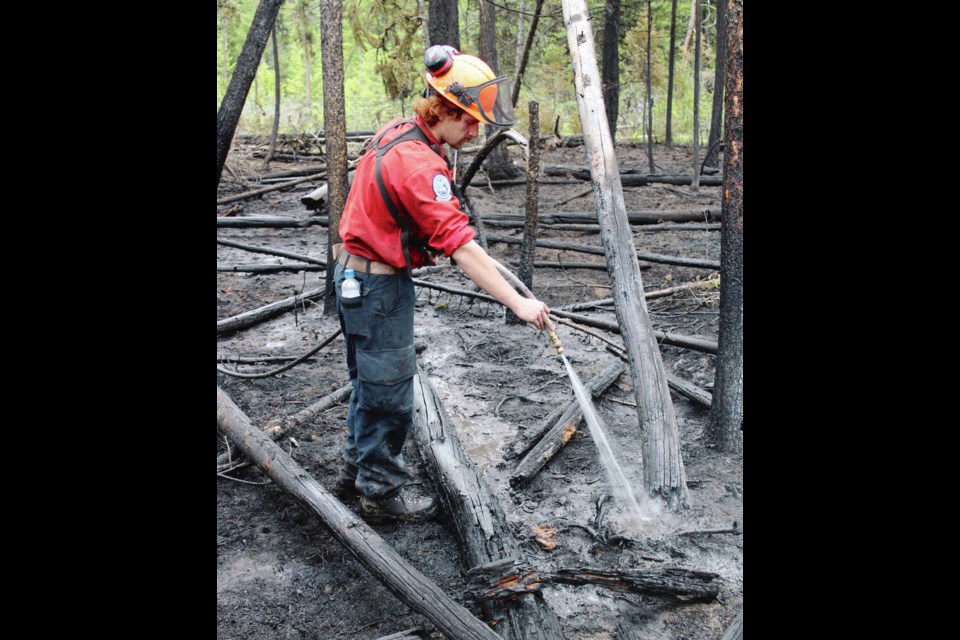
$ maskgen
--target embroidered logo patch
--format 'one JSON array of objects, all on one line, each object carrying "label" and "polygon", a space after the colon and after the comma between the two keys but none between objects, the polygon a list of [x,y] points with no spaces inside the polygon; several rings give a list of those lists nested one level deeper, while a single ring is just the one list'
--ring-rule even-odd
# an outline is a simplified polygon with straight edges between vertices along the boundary
[{"label": "embroidered logo patch", "polygon": [[449,180],[442,174],[437,174],[433,180],[433,189],[436,197],[435,198],[436,201],[447,201],[451,200],[452,196],[451,186]]}]

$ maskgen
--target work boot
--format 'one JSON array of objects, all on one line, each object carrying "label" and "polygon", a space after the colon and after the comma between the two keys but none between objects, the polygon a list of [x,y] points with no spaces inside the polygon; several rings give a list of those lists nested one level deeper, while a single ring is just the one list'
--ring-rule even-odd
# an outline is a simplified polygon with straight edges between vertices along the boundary
[{"label": "work boot", "polygon": [[434,516],[437,510],[437,503],[432,497],[416,498],[405,496],[399,490],[390,496],[379,498],[371,498],[362,494],[360,501],[360,511],[363,518],[371,523],[394,522],[409,522],[426,520]]}]

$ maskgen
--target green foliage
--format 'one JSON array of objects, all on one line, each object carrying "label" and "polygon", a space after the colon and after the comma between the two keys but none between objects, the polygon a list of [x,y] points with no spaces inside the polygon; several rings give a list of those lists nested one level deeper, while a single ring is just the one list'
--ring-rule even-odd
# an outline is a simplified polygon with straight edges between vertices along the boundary
[{"label": "green foliage", "polygon": [[[344,0],[343,55],[347,130],[371,130],[393,118],[411,115],[413,99],[422,91],[423,28],[417,0]],[[323,128],[322,71],[320,43],[320,2],[316,0],[289,0],[282,6],[278,22],[281,89],[281,134],[315,131]],[[551,135],[558,117],[561,136],[582,134],[574,91],[572,69],[559,3],[545,2],[516,107],[517,129],[523,133],[527,129],[529,99],[540,103],[541,136]],[[643,0],[621,0],[620,65],[621,94],[618,139],[644,140],[646,123],[647,3]],[[217,107],[223,98],[259,0],[217,0]],[[675,68],[672,127],[675,143],[692,142],[693,88],[693,37],[684,63],[682,48],[691,8],[688,0],[680,0],[677,7]],[[671,1],[653,2],[652,57],[651,64],[654,138],[662,141],[666,119]],[[273,123],[275,63],[269,42],[237,128],[239,132],[269,134]],[[703,23],[700,107],[701,142],[708,134],[713,89],[716,0],[702,4]],[[518,14],[501,9],[497,13],[500,73],[515,78]],[[462,50],[476,55],[479,25],[477,0],[459,2]],[[589,7],[599,63],[605,4],[594,0]],[[524,16],[520,43],[524,42],[532,18]],[[530,13],[536,5],[535,0],[524,0],[524,11]],[[501,0],[504,6],[519,9],[519,0]],[[311,95],[307,100],[307,68]]]}]

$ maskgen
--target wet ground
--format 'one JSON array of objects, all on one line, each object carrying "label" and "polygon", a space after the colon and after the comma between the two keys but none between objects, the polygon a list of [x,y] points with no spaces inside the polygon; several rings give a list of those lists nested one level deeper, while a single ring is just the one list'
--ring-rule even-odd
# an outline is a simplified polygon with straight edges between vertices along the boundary
[{"label": "wet ground", "polygon": [[[687,602],[641,593],[624,593],[593,585],[547,585],[542,590],[545,601],[559,617],[565,638],[602,639],[618,638],[717,639],[742,606],[743,511],[742,457],[719,454],[702,438],[708,410],[673,393],[691,506],[678,514],[647,500],[638,526],[623,518],[623,508],[614,501],[592,437],[582,421],[568,445],[527,484],[511,488],[509,478],[517,461],[503,459],[515,441],[573,395],[570,380],[545,335],[528,326],[507,325],[500,305],[420,287],[415,321],[419,363],[451,418],[467,451],[503,508],[525,562],[544,571],[576,566],[612,569],[677,567],[718,573],[721,594],[712,602]],[[425,637],[442,638],[433,625],[391,594],[331,535],[317,516],[305,510],[254,465],[217,471],[217,638],[333,638],[372,639],[418,627]],[[271,377],[249,379],[218,373],[218,384],[257,426],[295,413],[348,382],[339,338],[304,363]],[[335,316],[323,315],[322,303],[303,302],[296,310],[218,338],[218,358],[299,356],[338,329]],[[384,540],[455,600],[462,602],[467,567],[449,517],[443,514],[435,521],[417,525],[375,525]],[[263,274],[217,272],[218,321],[323,285],[322,272]],[[330,488],[337,472],[347,406],[340,402],[284,437],[279,444],[320,482]],[[627,480],[642,488],[641,438],[630,378],[626,370],[594,405]],[[714,288],[687,291],[647,302],[654,329],[717,340],[718,291]],[[555,309],[610,296],[605,270],[540,268],[535,272],[533,292]],[[218,238],[324,259],[327,227],[316,225],[303,228],[218,229]],[[719,261],[718,230],[647,230],[637,224],[633,233],[637,251]],[[624,189],[627,211],[720,208],[720,187],[647,186]],[[574,369],[585,383],[618,360],[599,338],[561,324],[557,332]],[[218,214],[240,203],[239,216],[267,215],[306,219],[311,215],[299,200],[318,183],[218,207]],[[714,377],[714,355],[661,344],[666,372],[710,390]],[[481,172],[468,195],[479,213],[523,213],[524,185],[489,188]],[[540,186],[541,212],[594,210],[587,183]],[[641,262],[644,289],[649,292],[710,277],[712,270]],[[253,147],[235,150],[230,178],[222,184],[219,197],[253,188]],[[218,267],[293,260],[218,245]],[[655,147],[654,154],[661,174],[689,173],[690,150]],[[598,231],[542,228],[540,238],[601,247]],[[540,163],[585,166],[583,147],[543,150]],[[539,248],[536,260],[604,263],[603,256]],[[411,439],[404,454],[421,490],[435,492]],[[472,291],[474,285],[453,267],[423,276],[430,281]],[[645,148],[622,150],[619,165],[646,173]],[[489,253],[513,269],[520,245],[493,242]],[[243,373],[263,372],[281,365],[275,363],[219,365]],[[610,306],[580,313],[616,322]],[[487,227],[487,233],[520,236],[521,230]],[[618,334],[591,329],[607,340],[622,344]],[[223,434],[217,433],[217,455],[227,451]],[[271,171],[295,168],[295,164],[274,162]],[[693,533],[735,528],[737,533]]]}]

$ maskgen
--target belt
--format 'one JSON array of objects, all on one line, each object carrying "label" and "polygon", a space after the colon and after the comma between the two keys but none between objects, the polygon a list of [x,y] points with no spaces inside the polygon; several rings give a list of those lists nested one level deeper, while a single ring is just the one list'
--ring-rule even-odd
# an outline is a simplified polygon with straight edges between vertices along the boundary
[{"label": "belt", "polygon": [[333,244],[332,251],[335,260],[346,268],[350,268],[356,271],[365,273],[381,275],[394,275],[399,274],[404,271],[387,264],[351,254],[344,248],[342,243]]}]

